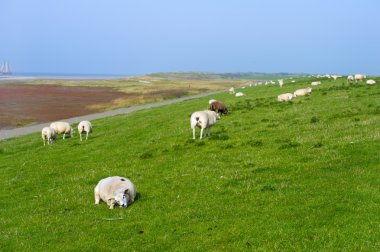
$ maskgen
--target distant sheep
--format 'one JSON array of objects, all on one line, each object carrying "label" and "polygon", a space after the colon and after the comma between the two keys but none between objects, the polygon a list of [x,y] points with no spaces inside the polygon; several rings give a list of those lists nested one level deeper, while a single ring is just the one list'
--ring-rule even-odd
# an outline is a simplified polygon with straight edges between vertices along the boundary
[{"label": "distant sheep", "polygon": [[304,96],[310,94],[312,92],[312,88],[306,88],[304,89],[299,89],[294,92],[294,97],[300,96]]},{"label": "distant sheep", "polygon": [[228,90],[230,94],[235,94],[235,89],[232,87]]},{"label": "distant sheep", "polygon": [[361,81],[367,78],[367,76],[362,74],[355,74],[354,77],[355,81],[361,80],[359,81]]},{"label": "distant sheep", "polygon": [[245,96],[246,95],[242,92],[239,92],[234,95],[237,97]]},{"label": "distant sheep", "polygon": [[195,139],[195,127],[199,127],[201,129],[200,134],[200,138],[201,140],[203,136],[203,132],[206,128],[208,131],[208,136],[210,136],[211,130],[210,128],[213,126],[220,117],[215,111],[205,110],[207,111],[199,111],[195,112],[191,115],[190,122],[191,129],[193,130],[193,139]]},{"label": "distant sheep", "polygon": [[45,147],[45,139],[48,145],[52,143],[57,137],[57,133],[53,128],[49,127],[44,127],[41,132],[41,136],[43,140],[44,145]]},{"label": "distant sheep", "polygon": [[78,132],[80,136],[80,141],[82,141],[82,134],[85,133],[86,133],[86,135],[85,140],[89,139],[88,138],[89,133],[92,133],[92,126],[91,122],[87,121],[81,121],[78,125]]},{"label": "distant sheep", "polygon": [[282,88],[283,84],[284,84],[284,80],[283,79],[279,79],[278,82],[280,87]]},{"label": "distant sheep", "polygon": [[227,106],[223,103],[219,101],[215,101],[211,103],[209,108],[211,111],[215,111],[215,112],[223,114],[227,114],[228,112]]},{"label": "distant sheep", "polygon": [[50,124],[50,127],[54,129],[57,133],[58,134],[63,134],[63,139],[65,139],[65,134],[70,133],[70,136],[73,137],[73,134],[74,132],[72,128],[69,123],[65,122],[54,122]]},{"label": "distant sheep", "polygon": [[354,80],[354,76],[353,75],[349,75],[348,77],[347,75],[347,82],[352,81]]},{"label": "distant sheep", "polygon": [[370,85],[372,85],[376,83],[376,81],[371,79],[372,80],[367,80],[366,83]]},{"label": "distant sheep", "polygon": [[311,82],[311,85],[314,86],[321,85],[321,81],[315,81]]},{"label": "distant sheep", "polygon": [[277,100],[277,101],[281,102],[285,101],[289,101],[292,100],[293,96],[294,95],[290,93],[286,93],[284,94],[278,95]]},{"label": "distant sheep", "polygon": [[108,206],[110,206],[110,209],[113,209],[115,205],[119,205],[121,207],[126,207],[134,201],[136,197],[137,191],[133,183],[127,178],[116,176],[113,177],[108,177],[100,180],[94,190],[95,198],[95,204],[99,204],[101,199],[102,200],[107,203]]}]

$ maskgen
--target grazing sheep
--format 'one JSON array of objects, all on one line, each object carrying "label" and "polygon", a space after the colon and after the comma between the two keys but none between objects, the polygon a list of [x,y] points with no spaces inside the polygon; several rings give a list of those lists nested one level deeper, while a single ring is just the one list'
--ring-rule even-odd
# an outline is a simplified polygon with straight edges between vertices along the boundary
[{"label": "grazing sheep", "polygon": [[92,133],[92,126],[91,122],[87,121],[81,121],[78,125],[78,132],[80,136],[80,141],[82,141],[82,133],[86,133],[85,141],[86,140],[88,139],[88,134],[91,133]]},{"label": "grazing sheep", "polygon": [[354,76],[353,75],[349,75],[348,77],[347,75],[347,82],[352,81],[354,80]]},{"label": "grazing sheep", "polygon": [[362,74],[356,74],[355,73],[354,78],[357,83],[357,80],[363,81],[362,80],[367,78],[367,76]]},{"label": "grazing sheep", "polygon": [[41,134],[43,141],[45,147],[45,139],[48,145],[52,143],[57,137],[57,133],[53,128],[49,127],[44,127],[41,132]]},{"label": "grazing sheep", "polygon": [[212,111],[214,111],[218,113],[220,112],[222,114],[227,114],[228,112],[227,106],[223,103],[219,101],[215,101],[211,103],[209,109]]},{"label": "grazing sheep", "polygon": [[237,97],[245,96],[246,95],[242,92],[239,92],[234,95]]},{"label": "grazing sheep", "polygon": [[65,135],[66,133],[70,133],[70,136],[73,137],[73,134],[74,132],[72,128],[69,123],[65,122],[54,122],[50,124],[50,127],[54,129],[57,133],[58,134],[63,134],[63,139],[65,139]]},{"label": "grazing sheep", "polygon": [[321,81],[315,81],[311,82],[311,85],[314,86],[321,85]]},{"label": "grazing sheep", "polygon": [[312,88],[307,88],[305,89],[299,89],[294,92],[294,97],[300,96],[304,96],[310,94],[312,90]]},{"label": "grazing sheep", "polygon": [[376,83],[376,81],[371,79],[372,80],[367,80],[366,83],[370,85],[372,85]]},{"label": "grazing sheep", "polygon": [[210,136],[211,131],[210,129],[216,122],[221,117],[215,111],[211,111],[208,110],[204,111],[199,111],[195,112],[191,115],[190,122],[191,128],[193,131],[193,139],[195,139],[195,128],[196,126],[200,128],[201,129],[200,134],[200,139],[202,139],[204,129],[208,129],[208,136]]},{"label": "grazing sheep", "polygon": [[284,101],[288,101],[292,100],[293,96],[294,95],[290,93],[286,93],[284,94],[278,95],[277,100],[280,102]]},{"label": "grazing sheep", "polygon": [[235,94],[235,89],[232,87],[228,90],[230,94]]},{"label": "grazing sheep", "polygon": [[95,198],[95,204],[100,204],[100,199],[107,203],[108,206],[110,206],[110,209],[113,209],[115,205],[119,205],[121,207],[126,207],[134,201],[136,196],[137,191],[133,183],[129,179],[122,177],[116,176],[108,177],[100,180],[94,190]]},{"label": "grazing sheep", "polygon": [[278,82],[280,87],[282,88],[283,84],[284,84],[284,80],[283,79],[279,79]]}]

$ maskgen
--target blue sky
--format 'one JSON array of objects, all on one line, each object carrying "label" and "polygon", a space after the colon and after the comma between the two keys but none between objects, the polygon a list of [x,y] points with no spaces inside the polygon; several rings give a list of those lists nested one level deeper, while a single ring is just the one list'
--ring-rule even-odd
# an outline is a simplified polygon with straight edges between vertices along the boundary
[{"label": "blue sky", "polygon": [[380,0],[287,0],[187,0],[110,0],[106,1],[92,0],[0,0],[0,61],[8,60],[14,72],[43,73],[102,74],[143,74],[155,72],[190,71],[225,72],[278,72],[333,73],[343,74],[354,73],[365,73],[371,75],[380,75],[380,19],[379,14]]}]

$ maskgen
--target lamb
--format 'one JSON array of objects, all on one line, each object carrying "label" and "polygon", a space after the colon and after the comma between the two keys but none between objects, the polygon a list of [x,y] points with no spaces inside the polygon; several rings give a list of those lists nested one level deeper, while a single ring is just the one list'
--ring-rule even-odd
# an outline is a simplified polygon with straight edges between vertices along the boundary
[{"label": "lamb", "polygon": [[281,89],[284,83],[284,80],[283,79],[279,79],[278,81],[279,83],[279,87],[280,85]]},{"label": "lamb", "polygon": [[239,92],[234,95],[237,97],[245,96],[246,95],[242,92]]},{"label": "lamb", "polygon": [[294,97],[300,96],[304,96],[310,94],[312,90],[312,88],[307,88],[305,89],[299,89],[294,92]]},{"label": "lamb", "polygon": [[50,124],[50,127],[54,129],[57,133],[58,134],[63,134],[63,139],[65,139],[65,135],[66,133],[70,133],[70,136],[73,137],[73,134],[74,132],[72,128],[69,123],[65,122],[54,122]]},{"label": "lamb", "polygon": [[366,83],[370,85],[372,85],[376,83],[376,81],[371,79],[372,80],[367,80]]},{"label": "lamb", "polygon": [[215,112],[223,114],[227,114],[228,112],[227,106],[223,103],[219,101],[215,101],[211,103],[209,108],[211,111],[215,111]]},{"label": "lamb", "polygon": [[46,140],[48,145],[52,143],[57,137],[57,133],[53,128],[49,127],[44,127],[41,132],[41,134],[43,141],[45,147],[45,140]]},{"label": "lamb", "polygon": [[126,207],[130,204],[133,203],[136,197],[137,191],[134,185],[128,178],[117,176],[109,177],[100,180],[94,190],[95,198],[95,203],[97,206],[100,202],[100,199],[107,203],[108,207],[109,205],[112,210],[116,204],[122,207]]},{"label": "lamb", "polygon": [[278,95],[277,100],[280,102],[285,101],[289,101],[293,98],[293,94],[289,93],[285,93],[285,94]]},{"label": "lamb", "polygon": [[228,90],[230,94],[235,94],[235,89],[232,87]]},{"label": "lamb", "polygon": [[311,82],[311,85],[314,86],[321,85],[321,81],[315,81]]},{"label": "lamb", "polygon": [[353,75],[349,75],[347,78],[347,82],[352,81],[354,80],[354,76]]},{"label": "lamb", "polygon": [[206,110],[204,111],[199,111],[195,112],[191,115],[190,122],[191,129],[193,130],[193,138],[195,141],[195,128],[196,126],[200,128],[201,129],[200,136],[200,140],[201,138],[202,140],[204,128],[208,130],[208,136],[210,136],[211,130],[210,128],[213,126],[220,117],[215,111]]},{"label": "lamb", "polygon": [[357,80],[363,81],[362,80],[367,78],[367,76],[362,74],[356,74],[355,73],[354,78],[357,83]]},{"label": "lamb", "polygon": [[91,133],[92,133],[92,126],[91,122],[87,121],[81,121],[78,125],[78,132],[80,136],[80,141],[82,141],[82,133],[86,133],[85,141],[86,140],[88,139],[88,134]]}]

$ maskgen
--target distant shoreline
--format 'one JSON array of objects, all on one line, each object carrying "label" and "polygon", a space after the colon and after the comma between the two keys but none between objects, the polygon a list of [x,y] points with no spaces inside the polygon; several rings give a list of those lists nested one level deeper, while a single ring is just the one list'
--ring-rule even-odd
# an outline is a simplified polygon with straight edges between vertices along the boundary
[{"label": "distant shoreline", "polygon": [[133,75],[89,75],[83,74],[85,75],[80,75],[72,74],[74,75],[66,74],[68,75],[62,74],[13,74],[11,75],[0,75],[0,82],[15,82],[24,81],[45,80],[78,80],[76,81],[84,80],[82,81],[88,80],[92,80],[113,79],[117,79],[130,77]]}]

